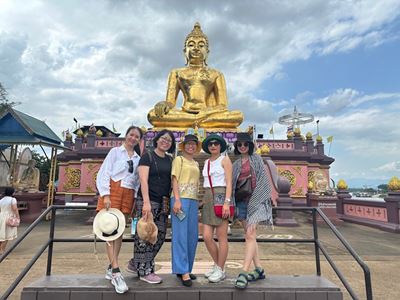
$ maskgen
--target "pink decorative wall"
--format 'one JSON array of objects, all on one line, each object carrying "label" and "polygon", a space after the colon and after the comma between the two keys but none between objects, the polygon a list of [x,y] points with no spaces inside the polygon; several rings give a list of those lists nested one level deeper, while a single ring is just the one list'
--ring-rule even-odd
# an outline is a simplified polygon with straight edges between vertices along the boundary
[{"label": "pink decorative wall", "polygon": [[382,207],[378,207],[350,204],[344,204],[344,214],[350,216],[354,216],[362,218],[365,218],[378,221],[388,222],[387,211],[387,209]]}]

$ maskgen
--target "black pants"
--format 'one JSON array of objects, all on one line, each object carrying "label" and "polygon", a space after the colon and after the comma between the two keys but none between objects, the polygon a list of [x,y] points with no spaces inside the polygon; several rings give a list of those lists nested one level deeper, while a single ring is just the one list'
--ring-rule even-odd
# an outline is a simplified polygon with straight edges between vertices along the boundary
[{"label": "black pants", "polygon": [[[133,257],[128,264],[135,267],[139,276],[145,276],[151,273],[154,273],[154,269],[155,265],[154,260],[156,256],[161,248],[165,240],[166,234],[168,215],[164,213],[162,208],[162,203],[155,202],[151,201],[151,208],[155,223],[158,229],[157,241],[154,245],[145,241],[139,239],[138,234],[134,235],[134,242]],[[141,198],[137,198],[135,204],[136,216],[140,219],[143,205],[143,201]]]}]

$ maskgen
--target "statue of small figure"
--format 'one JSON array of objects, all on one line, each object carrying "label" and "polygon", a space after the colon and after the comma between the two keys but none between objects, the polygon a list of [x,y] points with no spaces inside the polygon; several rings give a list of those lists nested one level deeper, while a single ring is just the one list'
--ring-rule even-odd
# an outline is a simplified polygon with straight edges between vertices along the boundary
[{"label": "statue of small figure", "polygon": [[21,176],[17,183],[17,189],[18,191],[29,192],[36,192],[39,190],[40,174],[40,170],[35,167],[36,163],[35,159],[30,159],[28,162],[28,167],[23,171]]},{"label": "statue of small figure", "polygon": [[321,171],[317,171],[316,173],[315,171],[314,183],[315,183],[314,187],[314,191],[319,194],[324,196],[329,189],[329,184],[323,173]]},{"label": "statue of small figure", "polygon": [[[186,67],[172,70],[169,75],[167,93],[165,101],[158,102],[148,114],[148,119],[151,124],[156,127],[166,128],[222,128],[235,129],[243,122],[243,114],[239,111],[228,111],[227,104],[228,104],[225,80],[222,73],[207,66],[207,59],[209,51],[209,45],[208,38],[202,31],[199,23],[196,23],[192,31],[186,38],[183,50],[186,58]],[[180,91],[183,93],[183,104],[182,109],[176,108],[177,98]]]}]

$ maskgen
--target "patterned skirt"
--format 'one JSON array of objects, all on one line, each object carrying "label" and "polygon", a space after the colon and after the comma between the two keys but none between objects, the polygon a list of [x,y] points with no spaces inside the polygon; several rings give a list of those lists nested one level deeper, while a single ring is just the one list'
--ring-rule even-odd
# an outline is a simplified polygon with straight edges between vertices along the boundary
[{"label": "patterned skirt", "polygon": [[[205,188],[205,192],[204,197],[202,202],[203,206],[201,210],[201,222],[204,224],[214,226],[219,226],[223,221],[223,219],[216,216],[214,212],[214,196],[211,190],[211,188]],[[214,194],[217,195],[221,195],[225,200],[225,196],[226,188],[224,187],[214,187]]]}]

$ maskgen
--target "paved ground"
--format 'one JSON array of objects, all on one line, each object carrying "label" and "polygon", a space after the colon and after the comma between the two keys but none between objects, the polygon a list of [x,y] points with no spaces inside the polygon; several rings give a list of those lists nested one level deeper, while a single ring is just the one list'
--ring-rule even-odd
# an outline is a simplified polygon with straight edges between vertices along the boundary
[{"label": "paved ground", "polygon": [[[391,299],[396,300],[400,298],[400,235],[389,233],[366,227],[348,223],[343,223],[337,227],[371,269],[373,285],[374,299]],[[315,274],[315,266],[314,249],[312,245],[300,244],[280,244],[262,243],[260,249],[263,265],[269,274],[282,275],[292,275]],[[106,265],[106,257],[104,253],[104,244],[97,243],[98,255],[94,255],[94,243],[64,243],[55,245],[53,263],[53,274],[84,274],[103,273]],[[49,223],[45,222],[38,226],[19,247],[15,249],[7,259],[0,264],[0,295],[7,288],[41,245],[47,240],[49,231]],[[319,226],[319,237],[330,254],[355,291],[360,295],[360,300],[365,298],[364,280],[362,270],[326,226]],[[56,237],[91,237],[91,226],[84,225],[89,213],[84,211],[68,211],[57,214],[57,226]],[[267,238],[310,238],[312,234],[312,228],[305,214],[299,213],[295,216],[301,226],[292,228],[275,227],[274,231],[264,229],[259,231],[260,236]],[[19,299],[20,292],[24,286],[38,278],[45,275],[46,265],[46,253],[37,262],[9,299]],[[242,243],[231,243],[227,265],[228,274],[233,277],[241,268],[242,259],[244,248]],[[206,271],[211,265],[210,259],[203,243],[199,243],[194,272],[200,274]],[[166,242],[156,260],[158,272],[162,274],[170,273],[170,244]],[[322,265],[322,275],[341,287],[345,293],[344,288],[328,263],[323,258]],[[132,243],[125,243],[122,248],[120,262],[126,262],[132,255]],[[241,234],[241,228],[233,228],[233,236]],[[27,226],[21,226],[18,231],[22,232]],[[345,299],[351,299],[346,295]]]}]

